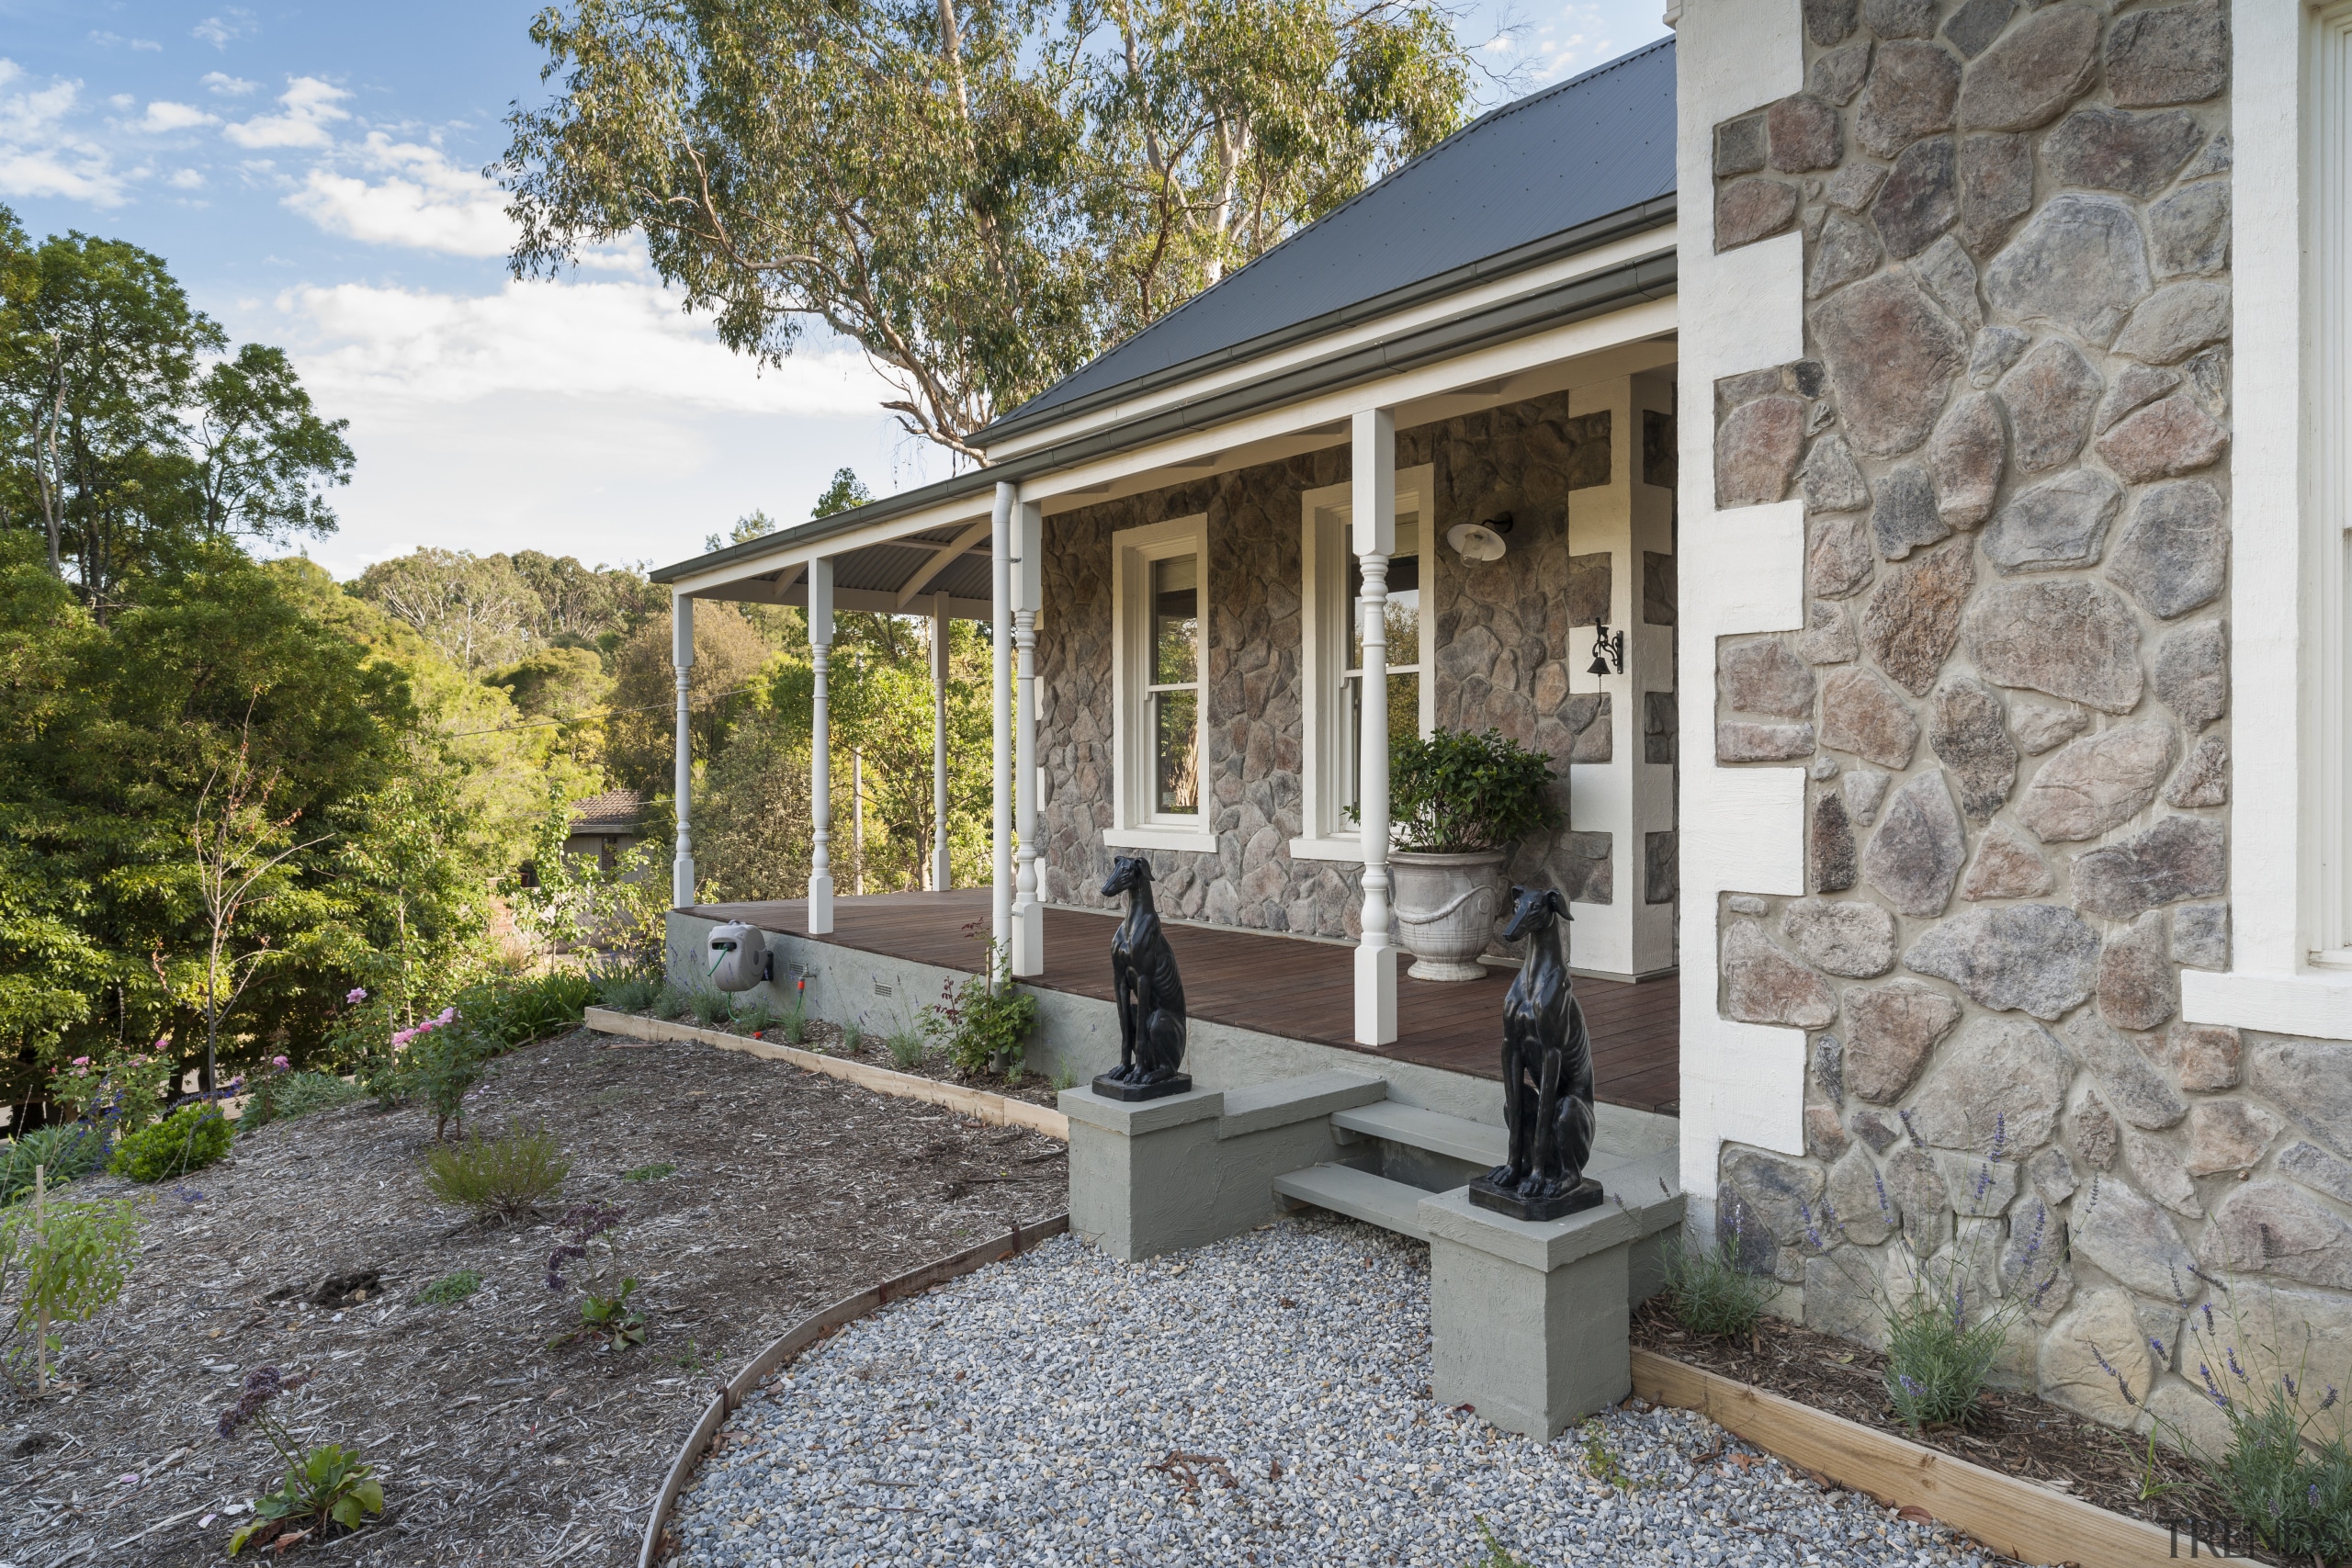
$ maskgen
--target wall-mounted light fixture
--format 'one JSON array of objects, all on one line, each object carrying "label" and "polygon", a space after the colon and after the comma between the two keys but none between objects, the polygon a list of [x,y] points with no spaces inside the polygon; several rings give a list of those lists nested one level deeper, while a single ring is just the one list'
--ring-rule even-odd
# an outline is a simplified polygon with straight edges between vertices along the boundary
[{"label": "wall-mounted light fixture", "polygon": [[1595,624],[1595,638],[1592,660],[1587,672],[1597,677],[1623,673],[1624,667],[1624,634],[1623,629],[1611,635],[1603,619],[1597,618]]},{"label": "wall-mounted light fixture", "polygon": [[1457,525],[1448,530],[1447,542],[1467,562],[1489,562],[1500,558],[1508,549],[1503,536],[1509,534],[1513,526],[1512,513],[1505,513],[1482,523]]}]

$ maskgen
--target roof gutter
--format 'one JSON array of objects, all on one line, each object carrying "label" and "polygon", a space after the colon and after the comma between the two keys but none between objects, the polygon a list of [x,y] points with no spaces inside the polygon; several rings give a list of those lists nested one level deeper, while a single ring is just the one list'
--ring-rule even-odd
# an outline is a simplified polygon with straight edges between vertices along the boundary
[{"label": "roof gutter", "polygon": [[1673,223],[1677,215],[1677,195],[1671,192],[1651,200],[1251,339],[1068,400],[1041,407],[1033,399],[1034,412],[1017,410],[975,433],[973,442],[983,449],[1100,408],[1198,378],[1206,371],[1256,358],[1489,281],[1523,272],[1632,234]]},{"label": "roof gutter", "polygon": [[[1602,273],[1586,276],[1465,315],[1414,330],[1272,376],[1171,405],[1148,415],[857,508],[654,570],[650,580],[660,584],[792,550],[961,497],[991,491],[1001,482],[1014,482],[1396,373],[1625,307],[1671,295],[1677,288],[1677,253],[1669,247]],[[1074,411],[1057,408],[1056,421]]]}]

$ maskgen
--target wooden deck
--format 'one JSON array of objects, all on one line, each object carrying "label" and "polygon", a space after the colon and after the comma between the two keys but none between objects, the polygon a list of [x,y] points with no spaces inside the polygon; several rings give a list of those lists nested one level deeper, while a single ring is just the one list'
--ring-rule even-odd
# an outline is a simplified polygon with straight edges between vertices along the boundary
[{"label": "wooden deck", "polygon": [[[1501,1008],[1513,971],[1498,968],[1480,982],[1442,983],[1398,979],[1399,1042],[1383,1052],[1353,1043],[1352,950],[1348,945],[1240,930],[1170,924],[1166,929],[1182,975],[1189,1013],[1194,1018],[1498,1080]],[[1612,1103],[1670,1113],[1679,1109],[1679,987],[1671,978],[1630,984],[1585,978],[1575,982],[1594,1046],[1597,1098]],[[989,889],[835,897],[835,931],[820,940],[864,951],[976,974],[982,967],[989,912]],[[1110,998],[1109,914],[1050,905],[1046,911],[1046,972],[1027,984],[1106,1000]],[[687,912],[807,936],[807,903],[791,900],[705,906]]]}]

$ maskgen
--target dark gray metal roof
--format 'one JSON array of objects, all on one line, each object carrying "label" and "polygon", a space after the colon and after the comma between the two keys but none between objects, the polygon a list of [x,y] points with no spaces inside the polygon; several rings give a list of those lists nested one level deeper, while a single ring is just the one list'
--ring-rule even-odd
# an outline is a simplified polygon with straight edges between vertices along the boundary
[{"label": "dark gray metal roof", "polygon": [[982,446],[1076,411],[1075,407],[1183,370],[1189,374],[1329,330],[1378,300],[1381,312],[1405,302],[1394,298],[1441,281],[1453,288],[1504,257],[1523,267],[1544,258],[1526,254],[1544,241],[1671,195],[1676,189],[1675,40],[1670,36],[1577,77],[1498,107],[978,434]]}]

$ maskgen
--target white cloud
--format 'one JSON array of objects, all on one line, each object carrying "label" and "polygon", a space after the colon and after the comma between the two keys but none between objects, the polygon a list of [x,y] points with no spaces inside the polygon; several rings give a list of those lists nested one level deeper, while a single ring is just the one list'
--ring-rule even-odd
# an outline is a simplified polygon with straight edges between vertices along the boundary
[{"label": "white cloud", "polygon": [[20,66],[0,58],[0,196],[73,198],[106,208],[124,200],[123,180],[113,169],[106,150],[71,129],[66,121],[76,107],[82,83],[53,78],[45,87],[32,87]]},{"label": "white cloud", "polygon": [[210,72],[200,79],[202,85],[214,94],[228,96],[242,96],[249,95],[258,88],[257,83],[218,72]]},{"label": "white cloud", "polygon": [[219,15],[208,17],[191,28],[191,36],[222,50],[233,39],[255,30],[255,20],[253,11],[231,6]]},{"label": "white cloud", "polygon": [[155,100],[149,103],[144,118],[132,129],[151,134],[165,133],[217,122],[217,117],[195,107],[166,100]]},{"label": "white cloud", "polygon": [[370,132],[357,155],[366,167],[385,172],[375,183],[322,166],[310,170],[300,189],[285,198],[285,204],[327,231],[373,243],[397,244],[463,255],[503,256],[510,250],[516,231],[504,213],[504,193],[478,172],[452,165],[436,147],[393,141],[382,132]]},{"label": "white cloud", "polygon": [[326,400],[435,412],[436,417],[460,417],[455,406],[476,400],[620,398],[684,412],[695,410],[800,417],[872,416],[888,390],[855,351],[841,346],[801,353],[765,375],[716,341],[706,320],[684,316],[673,294],[646,282],[510,282],[494,295],[469,297],[352,283],[301,288],[278,296],[276,334],[299,355],[305,381]]},{"label": "white cloud", "polygon": [[166,182],[176,189],[191,190],[203,188],[208,184],[201,172],[192,168],[183,168],[175,172]]},{"label": "white cloud", "polygon": [[224,129],[224,135],[236,145],[246,149],[329,147],[334,140],[328,126],[350,118],[349,113],[335,105],[350,94],[313,76],[289,77],[288,90],[278,96],[283,113],[229,123]]}]

